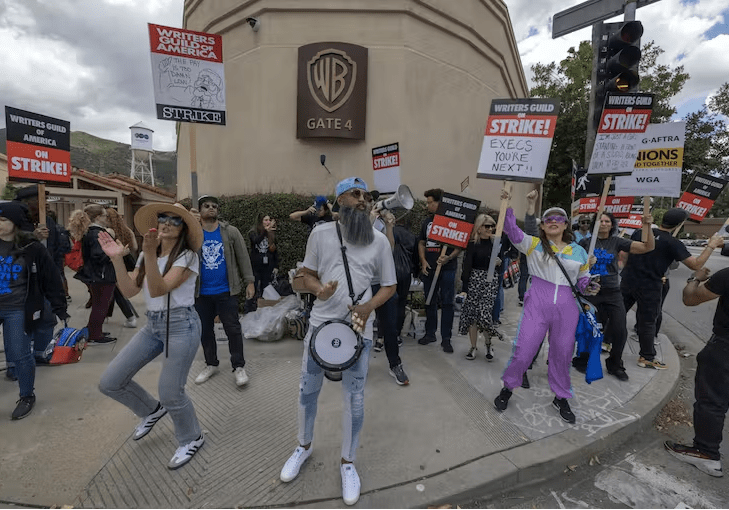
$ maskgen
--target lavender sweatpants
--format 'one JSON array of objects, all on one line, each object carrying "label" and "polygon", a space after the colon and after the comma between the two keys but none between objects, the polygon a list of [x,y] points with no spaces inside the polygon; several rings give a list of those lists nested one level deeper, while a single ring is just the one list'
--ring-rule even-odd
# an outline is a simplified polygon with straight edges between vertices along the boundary
[{"label": "lavender sweatpants", "polygon": [[504,372],[502,379],[506,388],[511,389],[521,386],[523,376],[532,361],[547,333],[549,332],[548,379],[551,390],[560,398],[571,398],[570,366],[575,347],[575,334],[579,316],[579,311],[570,288],[566,286],[558,286],[532,275],[531,286],[525,295],[523,314],[518,329],[511,358]]}]

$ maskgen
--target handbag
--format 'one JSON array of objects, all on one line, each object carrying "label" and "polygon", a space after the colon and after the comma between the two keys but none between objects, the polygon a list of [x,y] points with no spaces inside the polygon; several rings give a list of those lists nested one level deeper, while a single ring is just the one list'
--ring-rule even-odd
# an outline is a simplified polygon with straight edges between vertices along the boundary
[{"label": "handbag", "polygon": [[506,289],[512,288],[518,284],[520,277],[520,272],[519,263],[518,259],[511,261],[507,267],[504,273],[503,278],[503,287]]},{"label": "handbag", "polygon": [[603,378],[602,366],[600,359],[601,346],[603,339],[602,325],[597,319],[597,308],[583,296],[577,289],[571,280],[560,260],[558,256],[553,256],[568,282],[580,312],[577,326],[575,334],[578,355],[586,352],[589,354],[587,368],[585,374],[585,381],[589,384],[594,381]]},{"label": "handbag", "polygon": [[64,261],[66,265],[74,271],[78,271],[83,265],[83,259],[80,241],[75,241],[71,249],[68,253],[64,254]]},{"label": "handbag", "polygon": [[81,360],[83,351],[85,349],[88,338],[88,329],[85,327],[81,329],[70,328],[66,322],[63,328],[58,331],[44,352],[44,356],[47,360],[50,356],[48,363],[52,365],[68,364],[75,363]]}]

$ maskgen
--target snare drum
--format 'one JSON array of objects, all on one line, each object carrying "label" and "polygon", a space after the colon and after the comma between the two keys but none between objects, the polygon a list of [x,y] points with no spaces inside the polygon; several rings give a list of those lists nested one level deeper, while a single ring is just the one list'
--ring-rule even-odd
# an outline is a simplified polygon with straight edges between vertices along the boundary
[{"label": "snare drum", "polygon": [[309,350],[312,357],[317,364],[324,369],[331,372],[341,372],[353,366],[359,358],[364,347],[364,342],[362,336],[354,331],[348,322],[336,319],[325,322],[314,329],[309,342]]}]

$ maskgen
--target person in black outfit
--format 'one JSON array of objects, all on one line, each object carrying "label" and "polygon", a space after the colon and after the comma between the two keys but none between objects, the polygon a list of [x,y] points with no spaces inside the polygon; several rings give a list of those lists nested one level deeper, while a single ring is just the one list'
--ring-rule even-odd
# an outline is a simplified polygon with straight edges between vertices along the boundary
[{"label": "person in black outfit", "polygon": [[255,224],[248,233],[251,249],[251,253],[250,257],[255,280],[256,297],[260,297],[263,293],[263,289],[271,283],[273,270],[278,266],[278,254],[276,244],[276,220],[267,215],[259,213]]},{"label": "person in black outfit", "polygon": [[713,333],[706,345],[697,355],[697,367],[695,377],[695,399],[693,416],[694,438],[692,447],[667,440],[664,445],[668,452],[675,457],[696,467],[703,472],[715,477],[723,476],[721,461],[720,448],[726,413],[729,408],[729,268],[722,269],[710,278],[708,268],[700,268],[689,278],[683,292],[683,303],[688,306],[694,306],[719,298],[713,321]]},{"label": "person in black outfit", "polygon": [[[654,343],[656,332],[656,322],[662,302],[663,277],[672,262],[679,261],[694,271],[701,269],[715,248],[723,245],[723,239],[717,235],[712,237],[699,257],[691,256],[684,244],[671,235],[671,231],[688,217],[688,213],[682,208],[671,208],[664,214],[660,228],[654,228],[655,248],[654,252],[643,254],[630,254],[621,276],[621,291],[626,311],[637,303],[636,319],[640,348],[638,366],[642,368],[659,369],[667,368],[663,362],[655,359],[656,353]],[[631,238],[636,241],[640,240],[641,231],[636,231]]]},{"label": "person in black outfit", "polygon": [[[436,341],[438,297],[440,297],[441,309],[441,346],[444,352],[453,354],[453,348],[451,344],[452,329],[454,317],[455,277],[457,266],[456,259],[462,250],[456,247],[451,247],[445,254],[441,254],[442,244],[427,239],[442,197],[443,191],[440,187],[423,192],[426,199],[426,207],[430,215],[422,222],[418,247],[421,264],[421,280],[424,285],[424,295],[429,296],[431,285],[436,285],[430,304],[426,306],[426,316],[425,335],[417,341],[422,346]],[[442,266],[437,282],[433,281],[437,265]]]},{"label": "person in black outfit", "polygon": [[315,199],[314,205],[302,211],[296,211],[290,214],[290,219],[296,221],[300,221],[308,226],[312,229],[319,224],[334,221],[335,218],[333,214],[332,207],[324,196],[317,196]]},{"label": "person in black outfit", "polygon": [[[655,247],[654,233],[649,229],[647,237],[644,241],[624,239],[618,236],[618,222],[611,213],[605,212],[600,217],[600,221],[594,254],[589,261],[594,262],[589,272],[594,275],[599,275],[600,291],[595,295],[586,298],[597,308],[597,318],[604,328],[605,341],[612,345],[609,355],[605,362],[607,372],[621,381],[628,381],[628,376],[623,366],[622,355],[627,337],[626,315],[625,304],[621,293],[618,272],[619,252],[637,254],[650,253]],[[584,353],[573,360],[573,366],[579,371],[584,373],[587,369],[588,353]],[[587,252],[592,239],[585,237],[579,243]],[[645,214],[642,219],[644,225],[651,225],[653,219],[651,214]],[[589,229],[593,230],[594,224]]]}]

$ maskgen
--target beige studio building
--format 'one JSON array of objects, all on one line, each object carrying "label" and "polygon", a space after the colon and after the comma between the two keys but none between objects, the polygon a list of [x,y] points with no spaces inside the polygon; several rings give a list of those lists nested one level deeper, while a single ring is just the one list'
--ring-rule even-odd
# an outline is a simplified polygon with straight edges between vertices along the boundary
[{"label": "beige studio building", "polygon": [[[178,197],[192,196],[191,169],[198,175],[198,194],[234,195],[261,192],[295,192],[305,194],[332,194],[336,181],[355,174],[374,186],[373,152],[375,148],[397,144],[400,182],[409,186],[416,197],[422,199],[423,190],[435,187],[480,199],[488,206],[497,207],[502,182],[475,178],[491,99],[528,97],[528,89],[506,5],[502,0],[185,0],[184,25],[186,29],[222,35],[226,93],[226,126],[178,123]],[[524,196],[534,185],[515,184],[513,205],[523,211]],[[320,155],[326,155],[326,169],[320,162]]]}]

